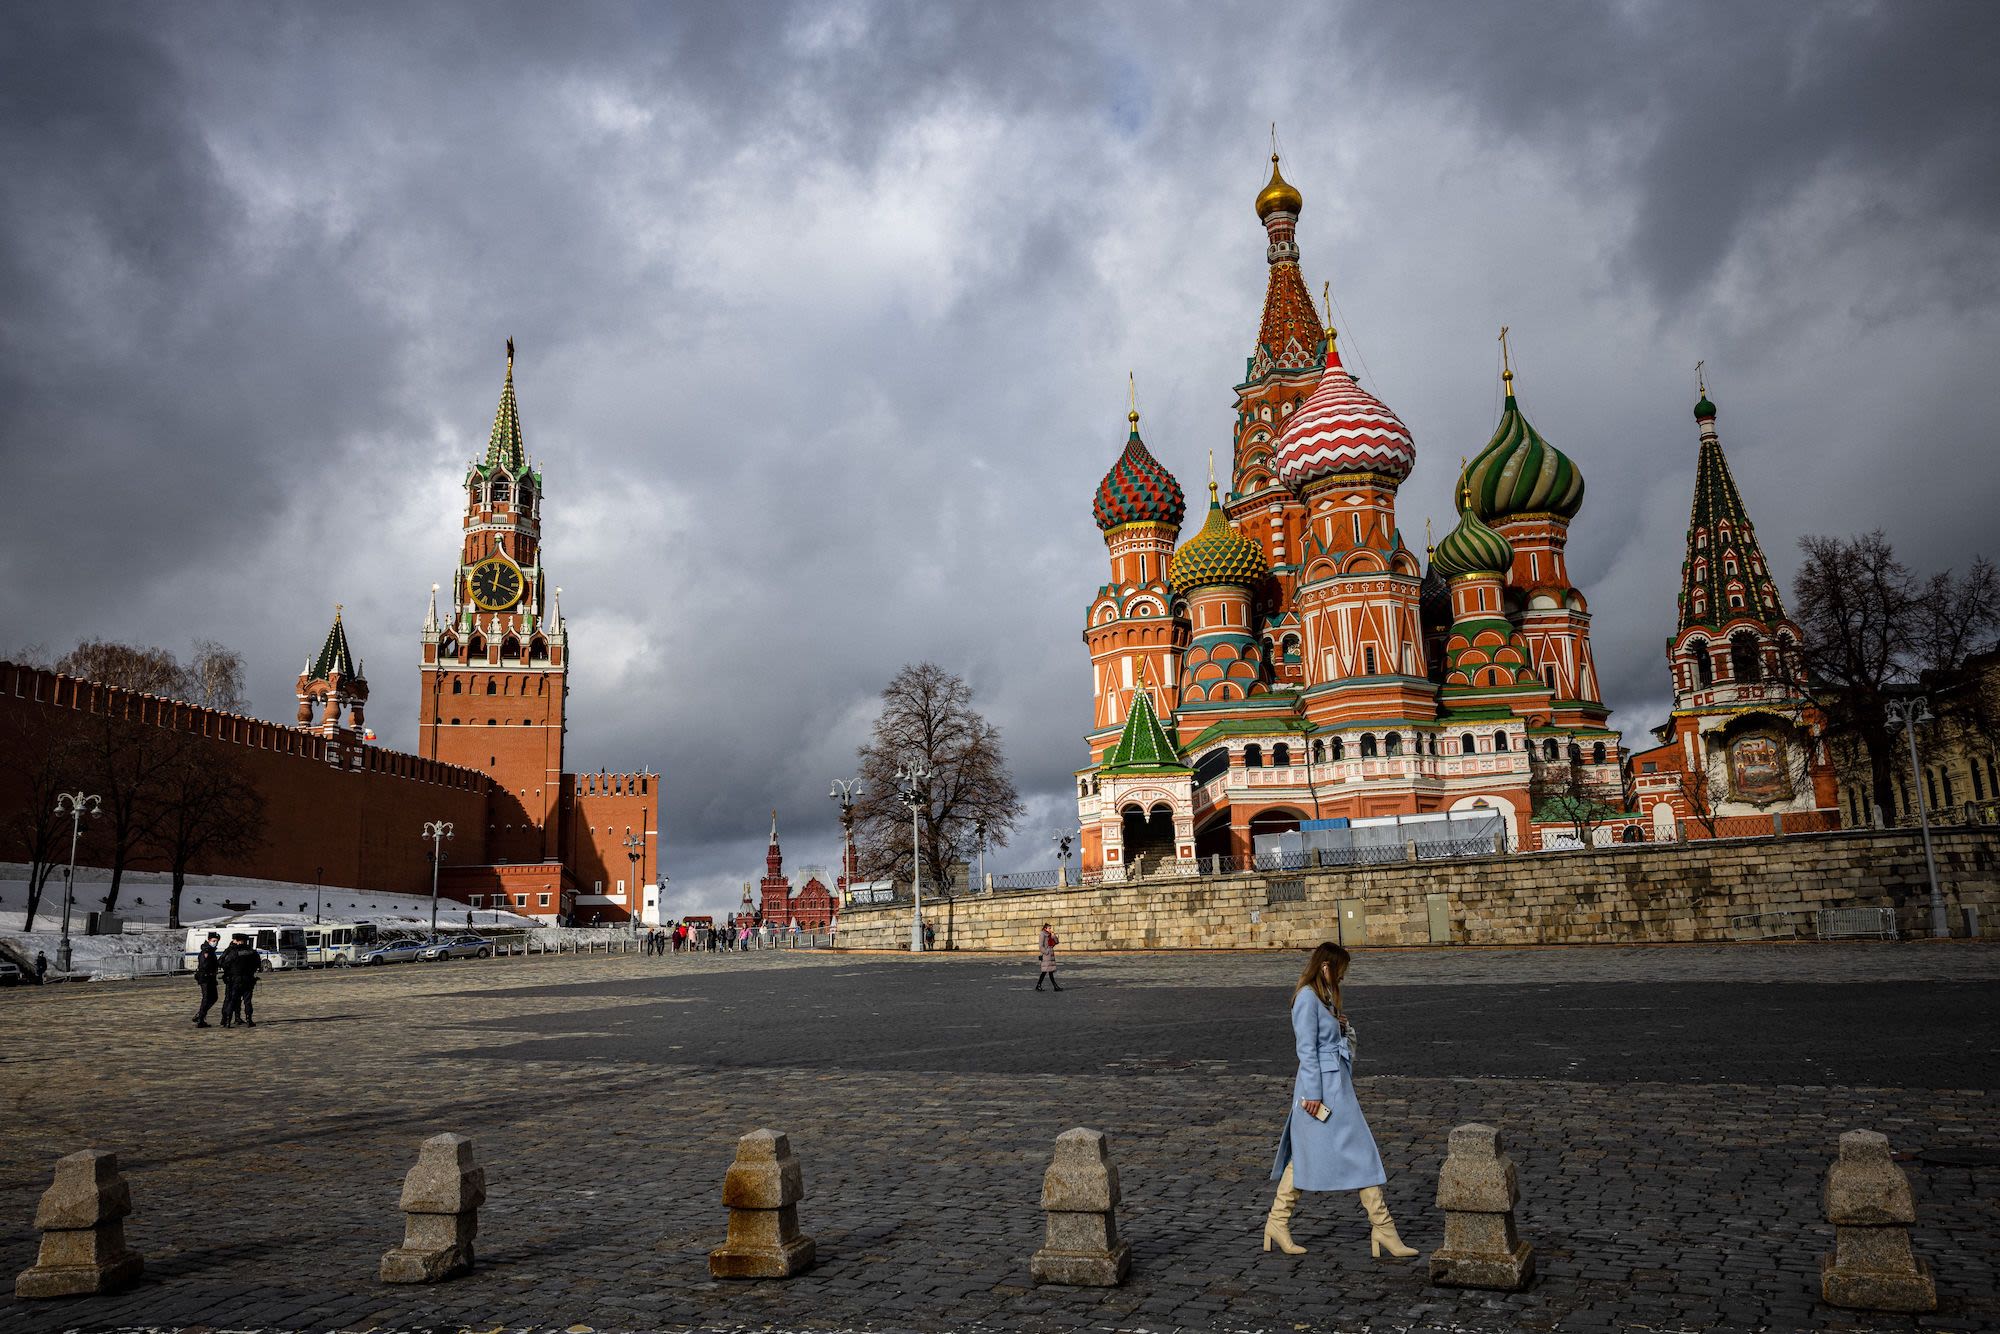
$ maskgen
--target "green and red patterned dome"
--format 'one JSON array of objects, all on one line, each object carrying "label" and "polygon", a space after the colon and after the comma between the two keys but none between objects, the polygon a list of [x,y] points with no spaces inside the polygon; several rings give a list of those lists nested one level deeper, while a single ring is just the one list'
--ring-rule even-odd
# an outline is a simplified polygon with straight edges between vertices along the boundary
[{"label": "green and red patterned dome", "polygon": [[1139,434],[1137,410],[1129,412],[1130,432],[1125,448],[1097,488],[1092,510],[1099,529],[1107,531],[1126,524],[1149,522],[1179,527],[1185,515],[1185,496],[1175,477],[1148,451]]},{"label": "green and red patterned dome", "polygon": [[1553,514],[1569,520],[1579,511],[1584,495],[1584,478],[1574,462],[1540,435],[1524,417],[1513,393],[1511,369],[1502,376],[1507,389],[1501,419],[1490,441],[1470,463],[1466,476],[1472,490],[1472,504],[1481,519],[1490,523],[1525,514]]},{"label": "green and red patterned dome", "polygon": [[1429,568],[1450,578],[1474,575],[1499,575],[1509,570],[1513,559],[1513,549],[1507,539],[1486,525],[1473,510],[1461,504],[1459,522],[1433,550]]},{"label": "green and red patterned dome", "polygon": [[1169,567],[1170,582],[1176,591],[1187,592],[1199,587],[1217,585],[1254,585],[1270,572],[1262,547],[1230,525],[1220,506],[1215,482],[1210,482],[1210,510],[1201,530],[1175,553]]}]

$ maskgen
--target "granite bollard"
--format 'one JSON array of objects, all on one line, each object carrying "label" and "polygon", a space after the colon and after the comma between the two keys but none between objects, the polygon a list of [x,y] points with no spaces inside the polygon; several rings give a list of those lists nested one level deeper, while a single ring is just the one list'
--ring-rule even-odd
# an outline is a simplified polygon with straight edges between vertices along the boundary
[{"label": "granite bollard", "polygon": [[378,1277],[385,1283],[436,1283],[471,1271],[474,1263],[473,1241],[477,1231],[477,1210],[486,1198],[484,1170],[475,1165],[471,1139],[447,1132],[424,1140],[417,1163],[405,1177],[399,1205],[405,1216],[405,1237],[402,1245],[383,1254]]},{"label": "granite bollard", "polygon": [[1835,1231],[1835,1253],[1821,1260],[1822,1297],[1828,1304],[1851,1309],[1910,1313],[1935,1311],[1937,1303],[1934,1279],[1928,1265],[1910,1249],[1909,1228],[1915,1221],[1914,1197],[1907,1178],[1893,1161],[1885,1134],[1857,1129],[1841,1134],[1837,1159],[1828,1172],[1824,1190],[1825,1212]]},{"label": "granite bollard", "polygon": [[1030,1259],[1033,1282],[1079,1286],[1117,1286],[1130,1270],[1130,1246],[1117,1236],[1116,1208],[1120,1197],[1117,1172],[1108,1155],[1108,1136],[1097,1130],[1076,1127],[1060,1135],[1042,1186],[1041,1206],[1046,1214],[1045,1244]]},{"label": "granite bollard", "polygon": [[729,1212],[726,1243],[709,1254],[709,1270],[714,1278],[787,1278],[803,1272],[813,1265],[817,1253],[813,1239],[800,1233],[797,1218],[797,1202],[804,1197],[802,1170],[785,1133],[760,1128],[739,1138],[735,1159],[725,1175],[723,1201]]},{"label": "granite bollard", "polygon": [[1514,1209],[1519,1197],[1517,1168],[1504,1152],[1499,1131],[1493,1127],[1474,1123],[1456,1127],[1450,1132],[1448,1154],[1440,1172],[1436,1203],[1446,1214],[1445,1243],[1430,1257],[1430,1281],[1438,1285],[1510,1291],[1521,1291],[1533,1280],[1534,1266],[1532,1248],[1517,1236]]},{"label": "granite bollard", "polygon": [[42,1233],[37,1263],[16,1277],[16,1297],[41,1298],[116,1293],[135,1285],[143,1271],[143,1257],[125,1247],[123,1220],[132,1213],[129,1186],[121,1174],[116,1153],[101,1150],[84,1150],[58,1159],[51,1187],[42,1195],[33,1223]]}]

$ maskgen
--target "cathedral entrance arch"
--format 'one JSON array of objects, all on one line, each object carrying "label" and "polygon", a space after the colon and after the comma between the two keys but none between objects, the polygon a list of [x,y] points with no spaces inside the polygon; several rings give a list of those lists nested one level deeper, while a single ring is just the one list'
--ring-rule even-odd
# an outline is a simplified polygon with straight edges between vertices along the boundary
[{"label": "cathedral entrance arch", "polygon": [[1300,813],[1283,808],[1273,808],[1258,812],[1250,818],[1249,829],[1253,849],[1256,839],[1263,836],[1294,832],[1298,830],[1303,817]]},{"label": "cathedral entrance arch", "polygon": [[1134,801],[1121,809],[1122,839],[1128,876],[1141,876],[1151,873],[1176,856],[1173,810],[1165,801],[1158,801],[1148,810]]}]

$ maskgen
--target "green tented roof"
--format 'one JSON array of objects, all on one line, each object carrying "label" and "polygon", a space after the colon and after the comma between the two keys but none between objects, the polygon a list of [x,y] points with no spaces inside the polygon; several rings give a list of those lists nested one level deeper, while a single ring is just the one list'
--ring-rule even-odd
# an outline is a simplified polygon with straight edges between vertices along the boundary
[{"label": "green tented roof", "polygon": [[1173,740],[1160,721],[1147,692],[1136,691],[1120,740],[1100,770],[1104,773],[1119,773],[1184,771],[1188,768]]}]

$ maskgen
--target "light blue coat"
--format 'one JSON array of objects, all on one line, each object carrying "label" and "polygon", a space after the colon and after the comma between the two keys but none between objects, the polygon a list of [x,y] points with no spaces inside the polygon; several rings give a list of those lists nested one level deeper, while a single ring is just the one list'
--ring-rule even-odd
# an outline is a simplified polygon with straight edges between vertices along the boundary
[{"label": "light blue coat", "polygon": [[[1308,988],[1301,988],[1294,998],[1291,1015],[1299,1067],[1292,1092],[1290,1109],[1271,1172],[1273,1181],[1280,1178],[1288,1161],[1293,1166],[1295,1188],[1316,1191],[1346,1191],[1385,1184],[1386,1176],[1377,1148],[1357,1102],[1352,1080],[1352,1049],[1333,1012]],[[1300,1105],[1304,1100],[1319,1100],[1330,1112],[1324,1123],[1305,1112]]]}]

